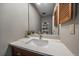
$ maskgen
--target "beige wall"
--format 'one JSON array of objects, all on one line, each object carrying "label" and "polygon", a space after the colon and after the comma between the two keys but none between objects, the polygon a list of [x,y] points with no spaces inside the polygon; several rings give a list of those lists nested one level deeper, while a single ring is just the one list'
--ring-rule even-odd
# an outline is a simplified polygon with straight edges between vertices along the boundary
[{"label": "beige wall", "polygon": [[[25,32],[28,28],[28,9],[27,4],[19,4],[21,3],[17,4],[19,3],[13,4],[15,3],[11,4],[13,3],[7,4],[9,3],[3,4],[4,3],[0,4],[0,55],[6,55],[6,53],[9,55],[11,53],[7,52],[11,50],[8,50],[8,43],[9,43],[20,38],[24,37],[24,34]],[[39,16],[40,17],[36,10],[30,5],[31,7],[31,14],[34,14],[30,16],[32,18],[30,20],[34,21],[33,20],[35,21],[35,19],[39,20]],[[40,22],[36,22],[36,24],[35,24],[31,22],[32,27],[33,26],[38,24],[37,23],[38,23]],[[34,27],[35,30],[37,30],[37,27]],[[38,18],[35,18],[36,15]]]},{"label": "beige wall", "polygon": [[29,30],[37,32],[40,30],[40,17],[38,12],[30,3],[29,10],[29,16],[30,14],[29,19],[29,25],[30,29]]}]

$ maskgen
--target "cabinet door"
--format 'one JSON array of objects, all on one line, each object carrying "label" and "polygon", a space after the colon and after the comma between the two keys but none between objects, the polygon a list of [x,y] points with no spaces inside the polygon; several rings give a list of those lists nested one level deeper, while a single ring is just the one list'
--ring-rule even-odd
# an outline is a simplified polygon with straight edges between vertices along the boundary
[{"label": "cabinet door", "polygon": [[58,18],[59,22],[57,23],[61,24],[66,23],[66,22],[71,20],[72,10],[72,4],[70,3],[59,3],[59,20]]},{"label": "cabinet door", "polygon": [[54,21],[55,25],[60,24],[66,23],[66,22],[71,20],[72,12],[73,12],[72,5],[71,3],[61,3],[57,4],[57,6],[54,12]]}]

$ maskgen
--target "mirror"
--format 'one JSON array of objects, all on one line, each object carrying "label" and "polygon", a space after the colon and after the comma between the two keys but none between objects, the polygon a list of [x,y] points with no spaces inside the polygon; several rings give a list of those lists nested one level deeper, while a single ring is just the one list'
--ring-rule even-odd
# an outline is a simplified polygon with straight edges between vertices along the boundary
[{"label": "mirror", "polygon": [[28,34],[32,33],[33,34],[40,34],[38,33],[48,35],[54,35],[59,36],[61,31],[62,26],[68,25],[68,24],[72,22],[72,23],[69,28],[70,28],[70,31],[74,33],[75,29],[74,31],[75,24],[74,26],[74,16],[73,18],[74,12],[74,4],[70,3],[29,3],[28,6]]},{"label": "mirror", "polygon": [[[30,31],[30,32],[39,34],[39,32],[42,34],[57,35],[58,35],[57,31],[58,33],[58,29],[57,26],[53,25],[55,24],[54,21],[54,13],[55,5],[57,4],[53,3],[38,3],[40,4],[36,3],[30,3],[28,7],[29,8],[28,11],[28,23],[29,21],[28,26],[29,29],[27,30]],[[36,18],[33,18],[35,17],[34,14],[32,14],[32,11],[35,12],[36,16]],[[34,16],[34,17],[31,17],[31,15]],[[33,11],[34,8],[35,11]],[[37,14],[38,12],[39,16]],[[36,19],[37,17],[37,21]],[[31,21],[31,19],[32,19],[32,20]],[[39,20],[38,21],[38,19],[39,19]],[[37,27],[37,28],[36,29],[36,27]]]}]

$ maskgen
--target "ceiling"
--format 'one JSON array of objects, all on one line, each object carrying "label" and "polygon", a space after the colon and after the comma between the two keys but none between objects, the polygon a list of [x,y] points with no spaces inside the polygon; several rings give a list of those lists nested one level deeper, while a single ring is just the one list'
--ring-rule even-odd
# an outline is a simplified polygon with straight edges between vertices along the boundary
[{"label": "ceiling", "polygon": [[42,17],[52,15],[53,13],[54,8],[55,4],[56,3],[43,3],[37,4],[39,3],[34,3],[34,5],[37,10]]}]

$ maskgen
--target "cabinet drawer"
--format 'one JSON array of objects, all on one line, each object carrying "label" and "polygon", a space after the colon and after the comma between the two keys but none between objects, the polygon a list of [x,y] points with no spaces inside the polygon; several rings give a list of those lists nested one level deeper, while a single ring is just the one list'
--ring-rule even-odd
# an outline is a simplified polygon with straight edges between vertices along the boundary
[{"label": "cabinet drawer", "polygon": [[15,56],[42,56],[42,55],[29,51],[21,49],[16,47],[12,47],[12,55]]}]

